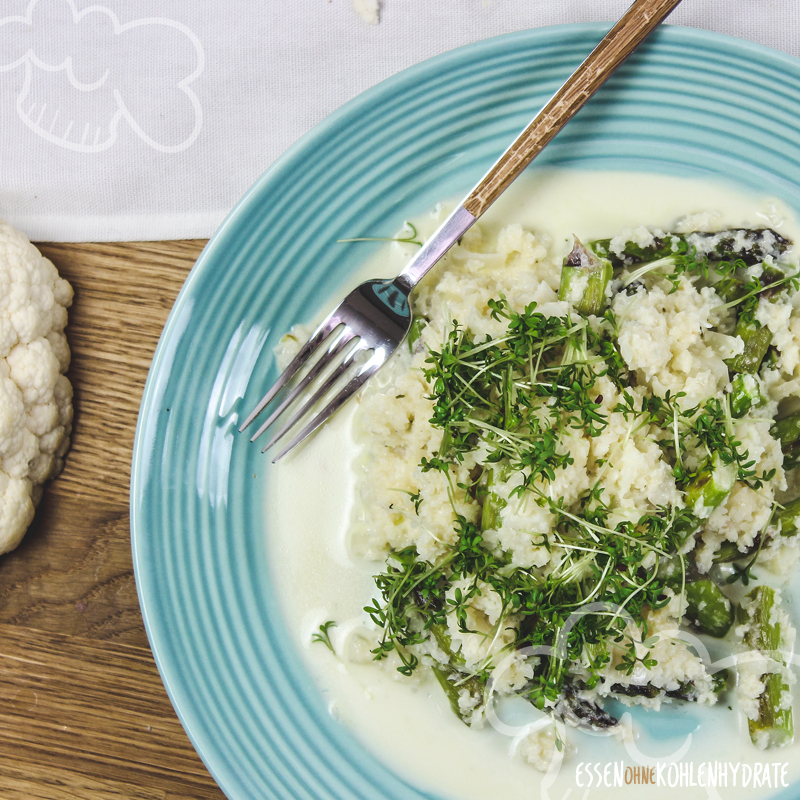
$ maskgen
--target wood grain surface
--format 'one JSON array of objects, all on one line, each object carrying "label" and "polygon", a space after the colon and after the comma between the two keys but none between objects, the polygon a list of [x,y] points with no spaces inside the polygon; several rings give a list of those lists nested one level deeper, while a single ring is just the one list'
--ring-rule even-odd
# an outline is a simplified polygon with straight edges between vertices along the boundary
[{"label": "wood grain surface", "polygon": [[137,800],[223,800],[224,796],[195,753],[170,704],[151,655],[139,609],[132,568],[128,514],[130,466],[137,413],[150,362],[167,315],[204,241],[146,243],[38,245],[76,290],[66,333],[73,353],[69,376],[75,391],[72,443],[62,475],[48,485],[33,525],[17,550],[0,558],[0,799],[5,800],[108,800],[121,797]]}]

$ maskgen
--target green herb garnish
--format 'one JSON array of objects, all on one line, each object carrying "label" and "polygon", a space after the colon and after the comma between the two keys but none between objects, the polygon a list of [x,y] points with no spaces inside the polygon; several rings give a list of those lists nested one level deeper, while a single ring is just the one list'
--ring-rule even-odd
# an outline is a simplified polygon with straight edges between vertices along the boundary
[{"label": "green herb garnish", "polygon": [[319,626],[319,631],[311,635],[312,643],[321,643],[324,645],[335,655],[335,650],[331,641],[329,633],[330,628],[336,627],[336,624],[332,619]]}]

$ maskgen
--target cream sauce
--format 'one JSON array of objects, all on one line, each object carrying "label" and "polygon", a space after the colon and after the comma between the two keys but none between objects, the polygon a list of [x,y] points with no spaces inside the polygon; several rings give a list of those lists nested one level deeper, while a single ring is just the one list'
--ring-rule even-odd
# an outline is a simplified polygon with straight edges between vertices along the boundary
[{"label": "cream sauce", "polygon": [[[306,444],[269,474],[269,547],[273,581],[284,602],[286,623],[333,714],[398,774],[424,788],[461,800],[484,800],[488,797],[518,798],[571,796],[674,797],[677,790],[686,798],[744,797],[755,790],[765,798],[781,787],[781,768],[769,768],[769,781],[743,787],[743,767],[737,767],[736,788],[732,788],[732,766],[727,767],[727,788],[708,789],[697,786],[701,762],[789,764],[782,777],[785,784],[800,779],[800,742],[780,751],[759,752],[751,745],[744,718],[725,704],[709,709],[678,703],[664,706],[660,712],[633,711],[633,735],[628,743],[566,730],[571,749],[556,774],[544,775],[512,755],[518,741],[487,724],[482,731],[469,729],[454,716],[437,682],[409,680],[373,665],[349,662],[351,632],[368,621],[362,610],[375,593],[372,578],[382,565],[357,559],[349,551],[347,530],[352,511],[355,478],[350,466],[357,453],[349,431],[356,406],[353,402]],[[566,249],[573,233],[585,240],[616,235],[623,227],[654,226],[667,230],[686,214],[717,210],[724,226],[771,227],[800,242],[800,226],[790,211],[779,201],[745,194],[726,185],[647,174],[567,171],[543,173],[520,179],[483,218],[481,227],[500,227],[516,222],[537,233],[548,233],[556,247]],[[614,762],[656,765],[656,761],[633,757],[635,750],[655,758],[671,756],[690,740],[687,755],[667,757],[662,774],[667,786],[596,786],[608,763],[608,782],[614,782]],[[415,250],[415,246],[391,244],[366,264],[356,279],[397,274]],[[338,621],[330,634],[339,658],[310,637],[325,620]],[[499,710],[505,721],[531,722],[537,715],[526,704],[523,712],[514,706]],[[681,788],[668,785],[681,775],[674,762],[693,771]],[[433,232],[434,218],[416,221],[424,236]]]}]

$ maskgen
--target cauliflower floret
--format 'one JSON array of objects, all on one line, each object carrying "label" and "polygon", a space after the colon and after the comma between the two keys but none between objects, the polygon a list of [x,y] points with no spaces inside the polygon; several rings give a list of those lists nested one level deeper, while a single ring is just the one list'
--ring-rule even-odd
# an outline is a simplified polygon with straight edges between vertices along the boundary
[{"label": "cauliflower floret", "polygon": [[[542,772],[548,772],[555,761],[557,765],[564,758],[564,742],[560,739],[560,735],[553,723],[542,728],[538,728],[530,732],[520,741],[517,752],[526,762]],[[561,748],[557,748],[557,740],[561,740]]]},{"label": "cauliflower floret", "polygon": [[60,473],[68,446],[72,420],[72,387],[64,374],[69,366],[70,354],[64,331],[73,294],[68,282],[60,278],[54,266],[20,233],[0,220],[0,554],[10,551],[19,544],[34,516],[35,505],[42,496],[42,483]]}]

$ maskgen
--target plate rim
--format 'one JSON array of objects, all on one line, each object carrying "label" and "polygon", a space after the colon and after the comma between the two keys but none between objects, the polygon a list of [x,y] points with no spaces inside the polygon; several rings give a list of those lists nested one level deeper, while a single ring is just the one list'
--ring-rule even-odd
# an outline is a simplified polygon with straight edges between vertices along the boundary
[{"label": "plate rim", "polygon": [[[614,24],[609,22],[575,22],[520,30],[481,39],[438,54],[410,66],[376,83],[338,107],[303,134],[263,171],[237,202],[205,245],[186,278],[165,322],[150,365],[138,412],[132,453],[129,510],[132,558],[139,605],[149,645],[161,679],[174,710],[193,747],[222,792],[232,800],[237,797],[218,772],[214,762],[225,758],[211,740],[205,745],[187,722],[187,714],[175,694],[175,687],[180,681],[179,668],[165,659],[151,619],[151,599],[143,592],[141,576],[147,567],[141,560],[140,545],[146,534],[144,520],[146,500],[142,491],[147,480],[143,472],[143,453],[148,432],[154,424],[151,411],[158,389],[157,384],[170,342],[179,319],[206,269],[207,262],[212,259],[241,215],[248,210],[251,201],[263,191],[264,186],[290,167],[309,145],[378,97],[406,80],[440,69],[451,60],[496,44],[501,41],[532,40],[544,36],[597,34],[597,42]],[[750,52],[773,59],[795,69],[800,68],[800,59],[783,51],[746,39],[706,29],[665,23],[647,39],[668,45],[672,36],[684,41],[713,41],[736,49],[743,54]]]}]

